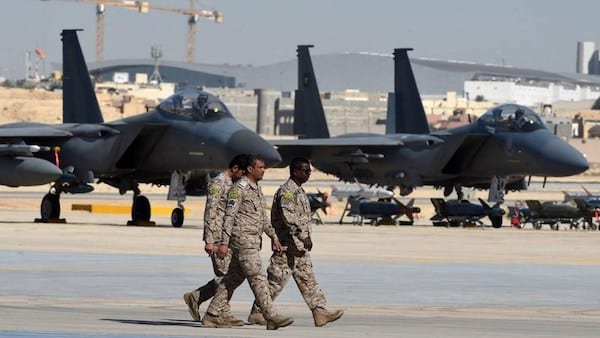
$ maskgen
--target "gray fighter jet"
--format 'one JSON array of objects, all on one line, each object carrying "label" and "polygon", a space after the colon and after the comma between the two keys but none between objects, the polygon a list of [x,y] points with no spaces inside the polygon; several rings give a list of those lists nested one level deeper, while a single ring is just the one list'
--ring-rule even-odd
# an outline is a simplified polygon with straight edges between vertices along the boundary
[{"label": "gray fighter jet", "polygon": [[461,186],[491,190],[488,201],[502,201],[505,191],[527,189],[526,176],[556,177],[575,175],[588,169],[588,162],[581,153],[564,141],[548,131],[540,117],[527,107],[511,104],[501,105],[490,110],[473,123],[465,126],[434,132],[430,131],[408,57],[406,49],[396,49],[394,54],[395,68],[395,112],[392,123],[394,134],[357,133],[330,137],[309,52],[310,46],[298,46],[298,89],[295,94],[294,132],[304,139],[273,141],[284,159],[284,163],[294,156],[304,156],[310,158],[314,166],[345,181],[358,181],[369,184],[400,188],[401,195],[409,195],[415,187],[427,185],[443,188],[446,197],[455,189],[462,200]]},{"label": "gray fighter jet", "polygon": [[47,221],[60,218],[60,203],[59,198],[62,193],[85,193],[94,190],[90,183],[105,183],[118,189],[121,195],[133,190],[132,222],[137,224],[151,221],[151,209],[149,200],[141,194],[139,183],[169,185],[169,199],[177,200],[177,207],[172,211],[171,221],[173,226],[180,227],[184,221],[183,203],[187,192],[195,191],[200,186],[205,186],[208,174],[225,168],[232,157],[241,153],[259,154],[265,158],[266,164],[272,166],[281,160],[280,154],[269,143],[234,119],[227,107],[216,97],[203,91],[192,89],[181,91],[162,101],[155,110],[110,122],[104,122],[93,88],[77,36],[77,30],[63,30],[62,34],[63,50],[63,124],[17,123],[0,126],[0,184],[14,187],[52,183],[49,193],[44,196],[41,205],[41,220]]}]

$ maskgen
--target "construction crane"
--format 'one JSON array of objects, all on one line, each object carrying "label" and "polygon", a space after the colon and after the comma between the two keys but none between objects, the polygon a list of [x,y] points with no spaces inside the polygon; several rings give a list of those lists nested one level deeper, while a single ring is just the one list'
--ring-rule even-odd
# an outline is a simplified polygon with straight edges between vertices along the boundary
[{"label": "construction crane", "polygon": [[[215,23],[221,23],[223,20],[223,15],[220,11],[200,10],[196,10],[194,4],[194,0],[190,0],[190,9],[178,8],[161,5],[153,5],[146,1],[119,0],[54,0],[57,1],[91,3],[96,4],[96,61],[104,61],[104,18],[105,6],[111,6],[127,8],[137,10],[141,13],[146,13],[150,10],[156,10],[172,12],[182,14],[188,16],[188,33],[186,45],[186,62],[191,63],[195,61],[196,24],[201,17],[206,18],[213,19]],[[49,0],[40,0],[43,1],[51,1]]]}]

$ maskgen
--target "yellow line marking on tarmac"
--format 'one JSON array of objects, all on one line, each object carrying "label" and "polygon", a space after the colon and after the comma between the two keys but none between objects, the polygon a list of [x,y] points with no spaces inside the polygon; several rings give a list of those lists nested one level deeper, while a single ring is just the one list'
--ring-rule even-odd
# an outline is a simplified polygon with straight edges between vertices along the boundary
[{"label": "yellow line marking on tarmac", "polygon": [[[86,211],[92,213],[117,214],[127,214],[131,213],[131,206],[121,205],[92,204],[73,204],[71,210],[78,211]],[[173,208],[167,207],[152,207],[151,211],[152,215],[171,215]],[[190,214],[190,209],[185,207],[184,212],[185,216]]]}]

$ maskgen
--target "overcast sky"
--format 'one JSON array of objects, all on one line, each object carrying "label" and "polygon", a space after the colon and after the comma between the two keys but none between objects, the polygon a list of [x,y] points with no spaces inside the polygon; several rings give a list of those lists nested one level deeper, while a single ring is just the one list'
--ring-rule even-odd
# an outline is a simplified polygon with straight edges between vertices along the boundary
[{"label": "overcast sky", "polygon": [[[340,52],[368,52],[389,54],[397,47],[414,47],[413,56],[501,64],[560,72],[575,72],[577,41],[600,41],[600,0],[549,1],[545,0],[455,0],[451,1],[355,0],[200,0],[196,2],[197,8],[223,11],[224,20],[221,25],[205,19],[198,22],[196,62],[259,65],[295,59],[296,44],[314,44],[313,54]],[[62,61],[60,33],[63,28],[83,28],[79,35],[87,62],[95,61],[95,5],[65,0],[2,0],[0,14],[0,74],[12,79],[25,77],[25,52],[39,47],[47,54],[46,71],[51,71],[50,63]],[[150,58],[150,45],[163,46],[164,60],[184,61],[187,30],[186,16],[176,13],[155,11],[145,14],[122,8],[107,6],[105,18],[105,60],[125,58]],[[152,3],[184,8],[189,7],[189,0],[147,0]]]}]

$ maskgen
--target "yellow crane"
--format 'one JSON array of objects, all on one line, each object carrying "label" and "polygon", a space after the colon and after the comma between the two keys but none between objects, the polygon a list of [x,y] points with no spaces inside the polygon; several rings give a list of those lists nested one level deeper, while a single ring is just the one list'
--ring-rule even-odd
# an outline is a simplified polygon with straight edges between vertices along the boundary
[{"label": "yellow crane", "polygon": [[[213,19],[215,23],[221,23],[223,20],[223,15],[220,11],[200,10],[195,9],[194,0],[190,0],[190,8],[186,9],[182,8],[178,8],[162,5],[157,5],[151,4],[146,1],[120,0],[54,0],[60,1],[88,3],[92,3],[96,5],[96,61],[102,61],[104,58],[104,18],[105,6],[111,6],[120,7],[138,10],[141,13],[146,13],[150,10],[156,10],[172,12],[182,14],[188,16],[188,33],[186,45],[186,62],[191,63],[195,61],[195,41],[196,25],[201,17]],[[40,0],[43,1],[51,1],[49,0]]]}]

